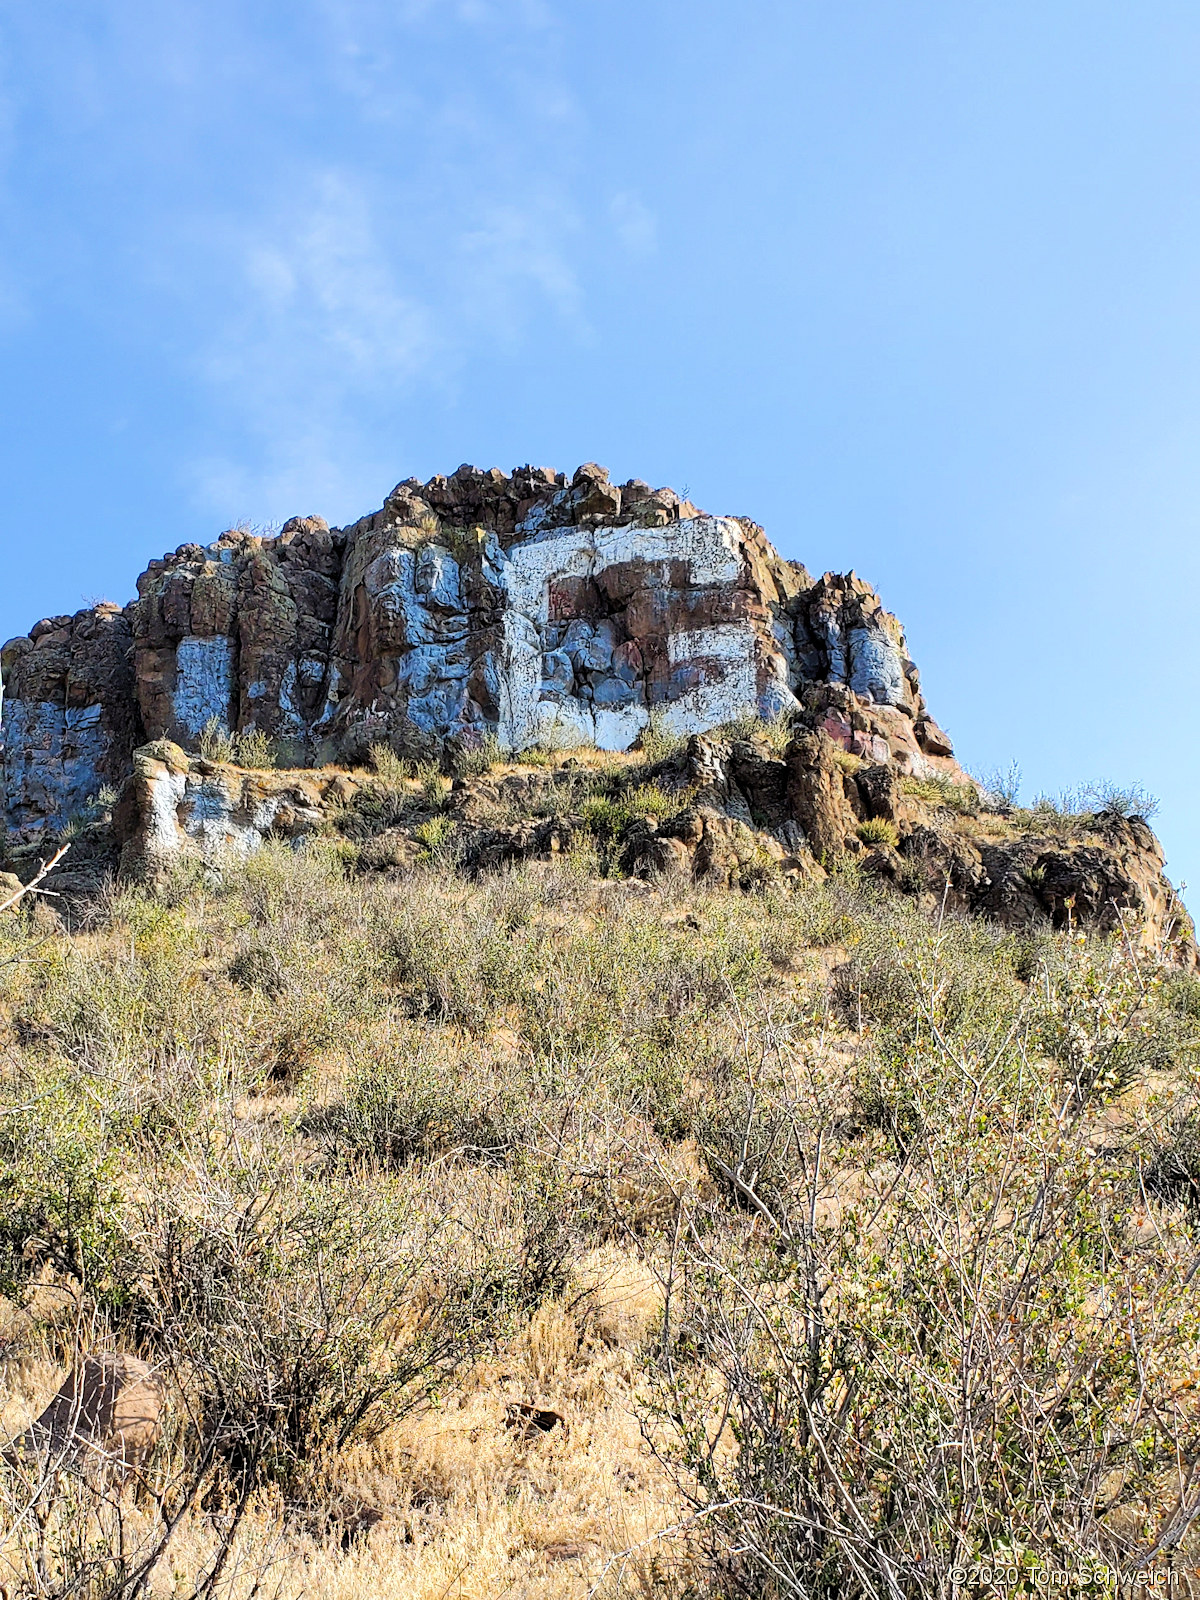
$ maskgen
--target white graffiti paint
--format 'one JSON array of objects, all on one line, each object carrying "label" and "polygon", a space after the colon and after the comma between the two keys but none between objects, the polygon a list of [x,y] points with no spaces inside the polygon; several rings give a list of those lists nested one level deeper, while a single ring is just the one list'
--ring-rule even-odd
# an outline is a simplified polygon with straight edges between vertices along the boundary
[{"label": "white graffiti paint", "polygon": [[198,736],[208,722],[214,719],[225,728],[231,724],[234,683],[234,640],[222,634],[206,638],[188,636],[180,640],[176,653],[176,676],[172,707],[176,723],[191,738]]},{"label": "white graffiti paint", "polygon": [[851,630],[849,635],[850,687],[860,698],[895,707],[906,702],[907,684],[902,657],[896,645],[882,630],[859,628]]},{"label": "white graffiti paint", "polygon": [[[739,527],[731,518],[695,517],[661,528],[618,526],[558,529],[535,535],[497,555],[498,574],[509,604],[504,619],[504,653],[499,736],[502,743],[519,750],[539,741],[590,743],[609,749],[628,749],[650,716],[642,705],[591,707],[581,700],[559,694],[544,702],[543,691],[565,682],[565,672],[555,669],[546,683],[542,658],[551,584],[566,578],[597,579],[609,567],[632,562],[661,569],[685,563],[686,583],[697,588],[735,583],[740,574]],[[758,638],[749,623],[729,623],[679,633],[668,638],[669,661],[680,664],[700,656],[722,664],[721,679],[687,689],[661,708],[665,724],[677,732],[696,732],[756,710]],[[611,626],[571,623],[562,647],[579,669],[602,670],[612,655]]]},{"label": "white graffiti paint", "polygon": [[0,730],[4,815],[10,829],[39,828],[48,816],[63,822],[102,788],[101,770],[110,747],[109,737],[101,725],[101,706],[65,707],[45,702],[6,698],[3,703]]}]

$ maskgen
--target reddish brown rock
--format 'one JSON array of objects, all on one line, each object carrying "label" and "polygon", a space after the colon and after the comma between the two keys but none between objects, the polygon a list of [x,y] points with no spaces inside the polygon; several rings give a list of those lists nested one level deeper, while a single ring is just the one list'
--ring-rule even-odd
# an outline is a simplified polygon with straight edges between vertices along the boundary
[{"label": "reddish brown rock", "polygon": [[[900,887],[1007,920],[1080,918],[1103,927],[1138,917],[1148,939],[1186,921],[1163,874],[1157,843],[1143,823],[1098,819],[1052,838],[1007,837],[941,805],[936,781],[947,778],[967,800],[975,791],[929,711],[900,624],[856,573],[813,576],[780,556],[750,519],[709,516],[675,494],[637,480],[614,485],[603,468],[587,462],[571,476],[525,465],[508,474],[464,465],[451,475],[399,483],[379,510],[340,530],[313,516],[291,518],[274,536],[230,530],[208,545],[186,544],[147,566],[134,603],[44,619],[1,651],[4,815],[7,836],[27,842],[59,826],[104,787],[127,783],[113,821],[127,871],[154,877],[184,848],[214,857],[255,848],[269,833],[299,839],[354,795],[315,773],[240,774],[198,759],[205,726],[269,736],[291,767],[357,763],[380,741],[425,758],[463,750],[491,736],[507,749],[588,745],[621,751],[650,736],[691,735],[672,779],[689,792],[676,819],[635,819],[622,848],[634,871],[675,867],[728,883],[751,883],[760,872],[797,873],[851,853]],[[473,790],[453,799],[476,869],[567,847],[578,819],[499,821],[487,796]],[[784,716],[796,736],[786,756],[725,729]],[[380,869],[409,863],[418,847],[399,835],[374,850]],[[869,858],[859,828],[881,819],[896,828],[896,848],[867,834]]]},{"label": "reddish brown rock", "polygon": [[124,777],[138,742],[166,738],[193,752],[206,725],[262,732],[286,743],[292,760],[360,760],[369,744],[383,739],[428,753],[432,741],[496,736],[516,749],[535,742],[627,748],[655,715],[664,731],[697,733],[737,716],[807,710],[842,747],[872,761],[893,760],[915,772],[950,749],[925,709],[900,626],[854,574],[813,580],[800,564],[781,560],[755,522],[705,515],[673,493],[635,480],[616,486],[602,467],[587,462],[571,477],[527,466],[510,474],[464,466],[448,477],[399,483],[379,511],[340,531],[314,516],[291,518],[274,537],[230,529],[209,545],[185,544],[146,567],[134,604],[46,619],[3,650],[4,809],[7,828],[26,835],[59,822],[101,785]]},{"label": "reddish brown rock", "polygon": [[836,745],[820,730],[796,737],[787,753],[787,797],[790,813],[803,830],[814,856],[823,863],[831,862],[853,847],[858,819],[846,791],[853,781],[836,759]]}]

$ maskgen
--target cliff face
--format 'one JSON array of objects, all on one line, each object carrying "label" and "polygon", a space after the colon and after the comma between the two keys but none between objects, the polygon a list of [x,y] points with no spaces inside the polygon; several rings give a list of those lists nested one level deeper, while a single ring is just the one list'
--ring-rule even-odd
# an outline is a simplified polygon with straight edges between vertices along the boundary
[{"label": "cliff face", "polygon": [[667,733],[699,733],[748,714],[776,715],[803,707],[836,744],[869,761],[915,774],[952,765],[950,744],[928,715],[900,625],[854,574],[813,580],[803,567],[779,558],[759,527],[745,519],[708,516],[674,494],[634,480],[619,487],[591,463],[572,477],[526,466],[510,475],[463,466],[451,476],[399,484],[379,511],[342,530],[314,517],[293,519],[272,539],[228,531],[210,546],[186,545],[148,565],[134,602],[48,619],[2,648],[4,821],[10,834],[28,838],[60,823],[102,786],[123,780],[139,743],[164,737],[193,750],[206,723],[262,732],[280,741],[296,765],[359,760],[376,741],[417,749],[448,739],[469,745],[490,733],[514,751],[540,744],[626,750],[652,721]]},{"label": "cliff face", "polygon": [[[185,851],[216,861],[256,849],[269,836],[293,840],[350,826],[362,870],[402,870],[423,857],[432,828],[453,833],[455,860],[468,871],[574,848],[593,832],[597,782],[605,786],[603,845],[621,871],[644,876],[672,870],[750,886],[764,873],[808,878],[847,858],[905,892],[1014,924],[1139,926],[1142,940],[1194,960],[1191,925],[1165,877],[1158,843],[1143,821],[1106,814],[1071,818],[999,811],[956,764],[949,740],[928,714],[900,624],[854,574],[813,577],[779,555],[752,521],[706,515],[674,494],[635,480],[618,486],[590,463],[571,478],[527,466],[508,476],[464,466],[451,476],[399,484],[379,511],[342,530],[314,517],[292,519],[274,538],[230,530],[209,546],[186,545],[148,565],[134,602],[44,620],[1,652],[4,836],[12,862],[29,864],[44,836],[59,829],[106,785],[121,792],[110,822],[92,826],[49,887],[84,899],[118,855],[124,873],[155,878]],[[348,774],[377,743],[469,773],[492,763],[462,758],[490,738],[509,756],[508,774],[464,779],[426,816],[420,791],[372,798],[372,779]],[[246,771],[199,752],[201,731],[212,725],[273,739],[281,771]],[[546,748],[627,751],[649,730],[651,752],[675,746],[670,759],[608,757],[607,777],[562,755],[547,766]],[[655,813],[641,803],[648,777]]]}]

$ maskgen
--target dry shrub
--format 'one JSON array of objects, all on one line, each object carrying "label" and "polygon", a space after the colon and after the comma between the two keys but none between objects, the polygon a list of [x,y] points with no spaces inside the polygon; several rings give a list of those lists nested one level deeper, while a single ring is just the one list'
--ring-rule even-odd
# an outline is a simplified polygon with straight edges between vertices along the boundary
[{"label": "dry shrub", "polygon": [[[669,878],[650,888],[594,878],[581,859],[466,882],[420,864],[400,883],[350,877],[338,850],[319,841],[301,854],[272,845],[242,867],[176,879],[163,896],[114,892],[84,932],[0,926],[0,1182],[8,1288],[29,1310],[28,1346],[62,1356],[79,1317],[92,1345],[132,1347],[164,1363],[174,1388],[173,1429],[148,1471],[158,1502],[133,1485],[81,1513],[78,1485],[46,1490],[43,1533],[23,1550],[46,1594],[128,1591],[131,1559],[196,1492],[167,1549],[185,1596],[223,1559],[227,1593],[423,1596],[686,1592],[675,1557],[700,1560],[693,1593],[950,1593],[952,1565],[981,1558],[1155,1562],[1184,1549],[1200,1446],[1192,1425],[1198,1339],[1188,1274],[1196,1256],[1193,1066],[1200,1028],[1193,983],[1134,961],[1122,943],[1015,937],[955,918],[934,919],[851,876],[747,898]],[[543,1402],[570,1424],[533,1439],[503,1426],[508,1405]],[[392,778],[428,814],[442,779]],[[683,1499],[699,1514],[679,1544],[656,1536],[686,1520]],[[36,1525],[11,1501],[9,1542]],[[677,1474],[673,1488],[638,1428]]]},{"label": "dry shrub", "polygon": [[[730,1228],[711,1207],[681,1230],[668,1273],[658,1417],[672,1425],[678,1482],[699,1513],[714,1582],[725,1592],[761,1596],[954,1592],[956,1568],[1014,1566],[1035,1589],[1041,1574],[1171,1561],[1187,1543],[1190,1504],[1175,1491],[1172,1462],[1198,1460],[1186,1377],[1200,1354],[1200,1315],[1188,1283],[1198,1243],[1187,1211],[1159,1212],[1145,1228],[1131,1225],[1140,1158],[1136,1142],[1111,1119],[1100,1125],[1038,1044],[1047,993],[1069,1007],[1082,989],[1094,1010],[1141,1037],[1131,993],[1152,995],[1153,971],[1110,949],[1062,946],[1062,968],[1031,995],[997,969],[1002,941],[973,925],[921,924],[906,917],[875,932],[853,968],[864,1027],[859,1062],[847,1062],[841,1086],[822,1080],[801,1054],[756,1077],[741,1096],[742,1158],[726,1187],[748,1219]],[[863,1083],[912,1113],[904,1124],[861,1118]],[[838,1108],[859,1097],[858,1120]]]},{"label": "dry shrub", "polygon": [[336,1161],[349,1163],[365,1158],[383,1169],[395,1169],[410,1162],[437,1157],[502,1164],[527,1142],[536,1110],[514,1064],[482,1058],[479,1046],[457,1046],[448,1032],[433,1033],[407,1025],[392,1030],[385,1042],[354,1055],[340,1101],[314,1111],[309,1124]]},{"label": "dry shrub", "polygon": [[635,1347],[645,1339],[661,1316],[663,1297],[659,1279],[642,1260],[611,1244],[589,1251],[573,1264],[567,1290],[567,1299],[581,1328],[604,1344],[614,1348],[627,1349]]}]

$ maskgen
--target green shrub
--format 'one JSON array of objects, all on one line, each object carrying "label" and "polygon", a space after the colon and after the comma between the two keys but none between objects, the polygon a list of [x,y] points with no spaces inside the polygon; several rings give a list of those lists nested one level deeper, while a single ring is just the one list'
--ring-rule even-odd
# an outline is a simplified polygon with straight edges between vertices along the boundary
[{"label": "green shrub", "polygon": [[[696,1199],[661,1275],[667,1294],[654,1423],[699,1518],[714,1593],[869,1597],[913,1591],[961,1564],[1003,1559],[1033,1591],[1045,1570],[1134,1563],[1173,1513],[1174,1499],[1144,1512],[1179,1446],[1169,1369],[1200,1335],[1200,1315],[1183,1270],[1147,1274],[1141,1266],[1144,1238],[1125,1225],[1138,1182],[1134,1153],[1118,1129],[1067,1114],[1058,1066],[1040,1056],[1027,992],[1007,977],[1008,955],[994,930],[941,926],[908,909],[856,960],[870,974],[861,1050],[875,1059],[876,1115],[847,1126],[838,1074],[756,1026],[758,1046],[709,1114],[703,1141],[724,1199],[746,1214],[741,1228],[722,1221],[716,1203]],[[1149,1192],[1194,1204],[1200,1178],[1194,1110],[1180,1117],[1141,1174]],[[1100,947],[1079,972],[1047,967],[1037,988],[1087,990],[1135,1035],[1122,974],[1110,972]],[[1153,1228],[1160,1260],[1195,1261],[1191,1220],[1157,1211]]]},{"label": "green shrub", "polygon": [[1105,779],[1063,791],[1056,795],[1042,793],[1037,796],[1031,809],[1035,817],[1068,821],[1101,812],[1110,812],[1123,817],[1137,817],[1150,820],[1159,810],[1159,800],[1138,784],[1120,786]]},{"label": "green shrub", "polygon": [[943,774],[932,774],[922,778],[904,777],[901,783],[903,791],[933,806],[944,808],[963,815],[976,815],[979,808],[979,794],[973,785],[957,784]]},{"label": "green shrub", "polygon": [[416,767],[415,776],[421,786],[421,792],[425,803],[428,807],[439,809],[445,805],[451,792],[451,781],[441,771],[436,762],[423,762]]},{"label": "green shrub", "polygon": [[396,919],[380,928],[380,953],[413,1014],[478,1030],[484,1029],[495,1012],[508,1003],[519,987],[521,976],[506,932],[486,919],[465,920],[460,909],[427,904],[418,890]]},{"label": "green shrub", "polygon": [[836,973],[835,993],[855,1029],[871,1024],[882,1049],[901,1058],[914,1044],[934,1038],[986,1052],[990,1040],[1005,1037],[1026,996],[1014,973],[1016,946],[1012,936],[994,925],[963,917],[946,917],[934,922],[903,901],[885,901],[859,911],[850,958]]},{"label": "green shrub", "polygon": [[664,791],[659,785],[649,782],[636,782],[628,788],[622,787],[619,780],[622,774],[617,772],[610,793],[593,793],[582,802],[581,815],[586,828],[603,845],[610,846],[617,841],[631,823],[645,817],[657,820],[676,814],[686,802],[684,797]]},{"label": "green shrub", "polygon": [[621,796],[621,802],[630,818],[649,817],[658,820],[674,815],[684,808],[687,802],[685,796],[663,790],[657,783],[639,782]]},{"label": "green shrub", "polygon": [[715,736],[732,741],[742,741],[764,744],[776,755],[782,755],[791,740],[793,732],[790,718],[783,716],[766,718],[756,715],[750,715],[725,723],[713,731]]},{"label": "green shrub", "polygon": [[278,753],[275,742],[266,733],[252,728],[237,733],[234,737],[234,758],[238,765],[252,769],[269,769],[278,766]]},{"label": "green shrub", "polygon": [[1138,1077],[1168,1066],[1181,1046],[1186,1050],[1188,1029],[1170,1008],[1162,1009],[1157,985],[1147,984],[1152,970],[1129,951],[1123,940],[1083,941],[1067,939],[1046,948],[1041,982],[1034,984],[1030,1010],[1039,1047],[1060,1066],[1076,1104],[1107,1099],[1124,1092]]},{"label": "green shrub", "polygon": [[1200,977],[1193,973],[1173,973],[1163,985],[1162,996],[1165,1004],[1178,1015],[1200,1023]]},{"label": "green shrub", "polygon": [[584,801],[581,812],[584,823],[590,832],[603,842],[610,843],[618,837],[629,820],[629,813],[624,804],[607,796],[594,795]]},{"label": "green shrub", "polygon": [[47,1266],[70,1279],[102,1304],[120,1303],[130,1274],[128,1244],[122,1227],[123,1153],[119,1112],[95,1084],[80,1076],[73,1081],[25,1080],[26,1103],[11,1107],[0,1121],[0,1191],[5,1195],[0,1214],[0,1291],[20,1303]]},{"label": "green shrub", "polygon": [[412,830],[412,836],[423,845],[431,857],[439,853],[455,830],[455,823],[451,818],[443,814],[430,818]]},{"label": "green shrub", "polygon": [[387,743],[376,743],[370,746],[368,757],[370,767],[383,784],[398,787],[414,776],[414,766],[410,759],[397,754]]},{"label": "green shrub", "polygon": [[217,717],[210,717],[200,732],[198,745],[199,753],[204,759],[219,763],[232,763],[234,759],[234,745],[232,736],[226,726]]},{"label": "green shrub", "polygon": [[1078,792],[1077,805],[1079,810],[1111,812],[1123,817],[1138,817],[1145,821],[1152,819],[1160,808],[1160,801],[1138,784],[1123,786],[1106,781],[1100,781],[1086,786]]},{"label": "green shrub", "polygon": [[505,754],[495,734],[487,733],[479,742],[457,751],[454,760],[454,769],[458,775],[466,777],[483,775],[505,760]]},{"label": "green shrub", "polygon": [[670,731],[659,708],[651,708],[647,725],[640,734],[635,746],[647,766],[652,766],[674,758],[687,744],[687,737]]},{"label": "green shrub", "polygon": [[1200,1207],[1200,1118],[1194,1109],[1174,1116],[1163,1131],[1153,1141],[1142,1167],[1142,1178],[1147,1191],[1172,1203],[1182,1203],[1194,1208]]}]

